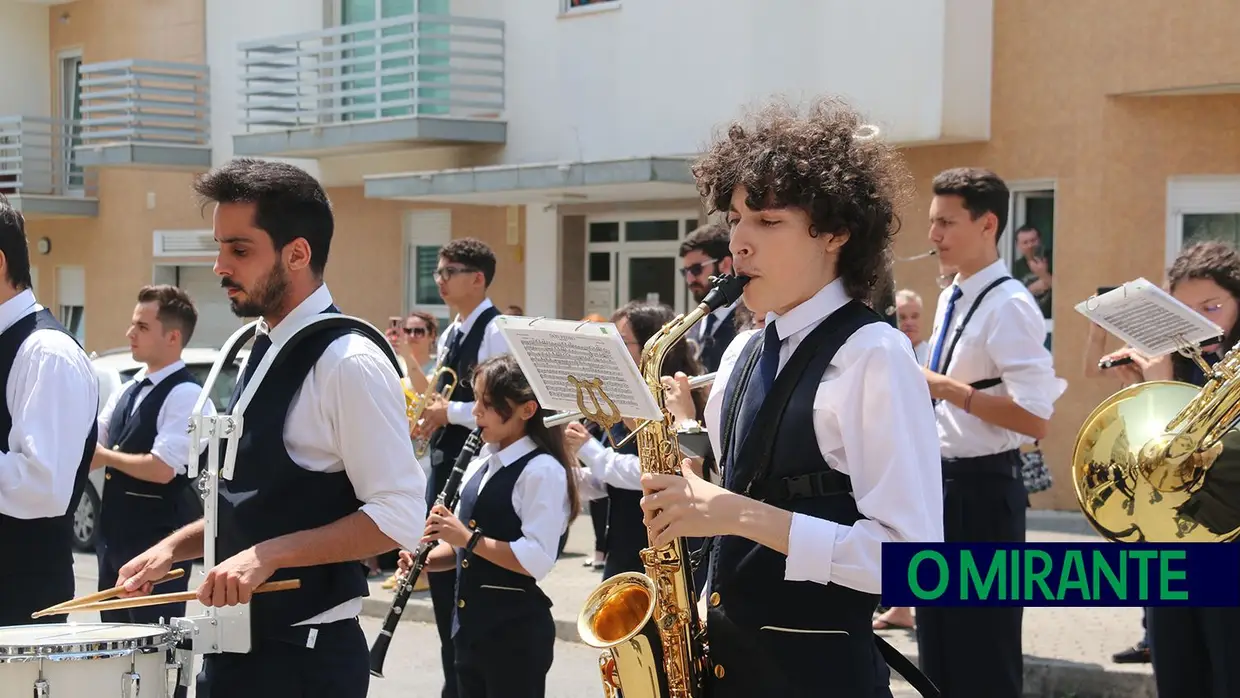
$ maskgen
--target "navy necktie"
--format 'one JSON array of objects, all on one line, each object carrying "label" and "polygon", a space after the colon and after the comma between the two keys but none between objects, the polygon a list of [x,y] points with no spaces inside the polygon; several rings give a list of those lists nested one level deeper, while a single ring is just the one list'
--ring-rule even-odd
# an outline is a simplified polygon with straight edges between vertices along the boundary
[{"label": "navy necktie", "polygon": [[782,343],[776,328],[776,323],[772,322],[765,327],[763,344],[756,368],[746,384],[741,400],[741,404],[729,451],[727,473],[738,473],[736,457],[763,402],[773,385],[778,369],[780,348]]},{"label": "navy necktie", "polygon": [[956,303],[962,295],[962,289],[958,286],[954,285],[939,333],[936,339],[933,351],[928,368],[934,372],[945,373],[947,367],[939,367],[948,333],[951,326]]},{"label": "navy necktie", "polygon": [[[489,458],[468,482],[459,499],[458,519],[465,522],[469,521],[479,496],[481,484],[489,470],[490,461]],[[455,610],[452,615],[451,630],[451,636],[455,637],[459,629],[459,618]],[[458,575],[460,572],[460,562],[458,558]],[[457,583],[459,588],[459,577]]]},{"label": "navy necktie", "polygon": [[126,402],[121,417],[121,423],[114,426],[117,434],[121,433],[130,420],[136,404],[137,399],[144,387],[152,385],[150,378],[143,378],[142,380],[133,385],[131,390],[127,396]]},{"label": "navy necktie", "polygon": [[230,414],[235,405],[265,354],[272,345],[270,337],[267,333],[257,334],[253,343],[241,377],[235,385],[229,407]]}]

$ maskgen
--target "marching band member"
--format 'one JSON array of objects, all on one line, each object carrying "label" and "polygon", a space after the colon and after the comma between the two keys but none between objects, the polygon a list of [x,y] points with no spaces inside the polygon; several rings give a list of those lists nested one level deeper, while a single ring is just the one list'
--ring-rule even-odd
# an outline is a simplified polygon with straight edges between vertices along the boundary
[{"label": "marching band member", "polygon": [[[98,417],[98,440],[91,469],[105,467],[105,483],[99,521],[99,539],[96,547],[99,591],[114,587],[121,566],[164,538],[203,515],[197,489],[186,475],[190,440],[186,428],[202,388],[181,359],[182,350],[192,336],[199,315],[186,291],[172,285],[144,286],[139,292],[127,335],[134,360],[146,366],[109,398]],[[101,621],[109,623],[158,624],[161,618],[185,617],[185,602],[99,612]],[[177,565],[185,574],[161,586],[161,593],[182,592],[188,588],[192,562],[185,561]],[[209,400],[203,408],[204,415],[216,413]],[[177,696],[185,696],[187,687],[177,686]]]},{"label": "marching band member", "polygon": [[[649,494],[641,501],[656,546],[677,537],[712,536],[705,616],[714,671],[707,678],[715,698],[762,695],[863,697],[890,696],[889,675],[870,624],[880,590],[882,542],[942,540],[941,493],[934,422],[927,385],[906,338],[860,300],[871,298],[896,229],[896,196],[903,172],[898,157],[849,106],[825,99],[804,116],[772,104],[752,122],[733,124],[693,167],[699,188],[713,209],[727,211],[736,272],[751,278],[744,290],[745,306],[766,318],[764,329],[740,334],[725,353],[705,409],[712,449],[720,455],[725,488],[705,482],[686,464],[683,476],[646,474],[642,481]],[[900,439],[891,438],[892,423],[900,424]]]},{"label": "marching band member", "polygon": [[[953,283],[943,290],[937,307],[930,358],[924,371],[936,409],[945,493],[944,532],[947,542],[1025,542],[1028,496],[1021,473],[1020,446],[1045,437],[1055,402],[1067,386],[1054,372],[1050,351],[1046,350],[1044,316],[1029,290],[1011,278],[996,248],[1009,212],[1009,189],[999,177],[985,170],[961,168],[942,172],[933,181],[929,237],[938,250],[941,264],[957,269]],[[946,695],[987,695],[996,698],[1021,698],[1023,682],[1022,607],[989,608],[921,607],[916,610],[918,643],[923,670]]]},{"label": "marching band member", "polygon": [[[444,366],[452,369],[458,377],[449,401],[437,396],[423,413],[423,423],[415,429],[415,438],[430,438],[431,473],[428,506],[433,502],[448,480],[452,467],[475,423],[473,413],[474,397],[470,375],[479,362],[507,353],[509,349],[497,325],[491,321],[501,314],[486,294],[496,274],[496,258],[490,247],[475,238],[454,239],[440,250],[435,278],[439,292],[444,301],[458,313],[457,318],[440,337],[438,352]],[[456,571],[450,567],[445,571],[427,573],[441,646],[441,660],[445,681],[441,698],[456,698],[454,644],[451,637]],[[442,375],[434,388],[441,396],[449,378]]]},{"label": "marching band member", "polygon": [[[682,264],[681,272],[684,277],[686,286],[693,296],[696,303],[700,303],[711,289],[710,277],[733,273],[733,260],[729,248],[730,230],[721,222],[712,222],[699,227],[690,233],[680,245],[679,254]],[[722,306],[706,316],[691,332],[690,336],[698,346],[697,360],[702,364],[705,372],[716,372],[724,351],[734,338],[747,313],[739,300],[729,305]]]},{"label": "marching band member", "polygon": [[63,622],[64,616],[48,616],[32,622],[31,613],[74,597],[72,513],[83,493],[97,437],[98,380],[82,347],[48,310],[37,303],[32,287],[30,261],[23,216],[0,194],[0,384],[4,389],[0,396],[0,460],[0,561],[0,626]]},{"label": "marching band member", "polygon": [[[253,650],[247,654],[205,654],[195,693],[199,698],[330,695],[345,698],[366,696],[369,682],[368,645],[357,619],[368,589],[362,559],[417,542],[424,508],[424,476],[416,465],[396,364],[376,342],[342,327],[327,327],[306,335],[282,363],[265,373],[248,407],[232,480],[220,480],[217,548],[221,558],[198,589],[198,600],[208,607],[249,603]],[[234,404],[266,352],[286,345],[299,322],[336,309],[323,277],[334,226],[330,202],[317,181],[301,170],[281,162],[236,159],[196,180],[195,190],[205,201],[214,202],[213,227],[219,250],[215,266],[237,317],[261,317],[251,353],[233,395]],[[201,557],[203,550],[203,521],[184,527],[122,567],[119,580],[130,593],[144,593],[176,563]],[[254,588],[270,579],[299,578],[301,589],[252,596]]]},{"label": "marching band member", "polygon": [[[603,579],[627,571],[641,572],[645,569],[638,553],[650,544],[640,504],[642,493],[640,459],[638,453],[636,436],[618,450],[608,444],[607,435],[600,433],[597,439],[580,423],[566,424],[565,435],[569,447],[588,468],[592,477],[606,488],[608,507]],[[646,342],[676,317],[674,311],[667,305],[633,301],[613,313],[612,320],[635,362],[640,362],[642,349]],[[688,343],[680,341],[670,349],[663,366],[665,374],[671,376],[679,372],[689,376],[701,374],[701,366],[693,356]],[[623,421],[611,427],[611,437],[616,444],[629,435],[629,428]],[[695,395],[695,405],[699,413],[704,401]],[[696,420],[697,414],[687,416]]]},{"label": "marching band member", "polygon": [[[547,428],[538,400],[516,360],[510,355],[501,355],[478,364],[472,380],[476,401],[471,408],[485,446],[483,455],[469,465],[463,477],[463,487],[455,512],[435,504],[426,522],[423,541],[445,541],[428,556],[427,570],[457,569],[457,579],[450,630],[455,647],[456,688],[461,698],[542,698],[554,655],[555,627],[548,598],[538,585],[556,563],[559,540],[580,509],[577,483],[581,475],[565,445],[561,427]],[[407,572],[413,560],[407,551],[401,551],[401,568]]]},{"label": "marching band member", "polygon": [[[1145,610],[1145,622],[1155,680],[1159,698],[1233,698],[1240,695],[1240,665],[1235,661],[1240,654],[1240,607],[1203,608],[1199,607],[1150,607]],[[1240,341],[1240,256],[1232,246],[1221,242],[1211,241],[1192,245],[1181,252],[1168,271],[1169,293],[1222,328],[1224,333],[1224,343],[1203,348],[1202,356],[1211,366]],[[1133,363],[1106,370],[1122,377],[1125,384],[1159,380],[1175,380],[1203,387],[1207,378],[1193,361],[1176,353],[1150,359],[1129,347],[1110,354],[1107,358],[1132,357]]]}]

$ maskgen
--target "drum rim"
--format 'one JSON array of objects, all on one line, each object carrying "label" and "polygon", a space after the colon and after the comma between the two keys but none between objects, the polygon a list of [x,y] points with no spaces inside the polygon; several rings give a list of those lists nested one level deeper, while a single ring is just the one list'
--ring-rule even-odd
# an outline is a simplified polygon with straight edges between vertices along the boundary
[{"label": "drum rim", "polygon": [[[177,633],[171,628],[158,625],[132,624],[85,623],[81,624],[49,624],[41,627],[51,630],[57,627],[86,629],[93,627],[104,629],[111,627],[144,628],[150,630],[146,634],[135,637],[116,639],[68,639],[58,642],[50,638],[29,643],[17,643],[0,640],[0,663],[22,662],[43,660],[62,661],[87,660],[129,655],[135,653],[141,654],[173,649],[177,642]],[[16,626],[23,628],[33,628],[37,626]]]}]

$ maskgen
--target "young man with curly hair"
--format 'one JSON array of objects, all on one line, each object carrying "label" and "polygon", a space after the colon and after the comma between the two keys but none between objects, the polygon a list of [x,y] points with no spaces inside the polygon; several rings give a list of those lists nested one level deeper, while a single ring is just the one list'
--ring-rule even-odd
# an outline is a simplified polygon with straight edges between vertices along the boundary
[{"label": "young man with curly hair", "polygon": [[[1013,279],[996,246],[1008,219],[1010,195],[1006,184],[995,173],[976,168],[947,169],[933,179],[929,235],[942,264],[956,268],[954,279],[939,298],[926,373],[937,416],[945,494],[944,538],[951,542],[1025,542],[1028,497],[1021,472],[1020,447],[1045,437],[1054,404],[1067,385],[1055,376],[1050,353],[1045,347],[1045,323],[1037,301],[1023,284]],[[922,668],[946,695],[1018,698],[1023,694],[1022,607],[979,608],[926,607],[916,609],[917,632]]]},{"label": "young man with curly hair", "polygon": [[910,680],[921,678],[909,663],[875,637],[871,624],[881,588],[881,543],[942,540],[941,485],[935,424],[926,382],[906,338],[867,304],[886,271],[906,174],[899,157],[855,111],[836,100],[822,100],[804,115],[780,104],[764,108],[750,122],[733,124],[693,167],[700,191],[713,209],[727,212],[736,273],[749,277],[743,300],[756,316],[765,315],[765,328],[740,334],[725,352],[705,410],[706,425],[725,478],[723,488],[705,481],[686,467],[684,476],[644,475],[646,519],[656,546],[677,537],[711,536],[705,616],[712,663],[706,678],[714,698],[762,695],[863,697],[890,696],[888,660]]}]

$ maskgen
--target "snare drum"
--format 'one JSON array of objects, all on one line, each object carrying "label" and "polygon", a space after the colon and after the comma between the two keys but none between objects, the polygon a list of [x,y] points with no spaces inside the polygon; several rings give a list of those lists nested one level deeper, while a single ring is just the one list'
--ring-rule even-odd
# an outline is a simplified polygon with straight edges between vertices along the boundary
[{"label": "snare drum", "polygon": [[0,627],[0,698],[150,698],[170,698],[179,675],[170,655],[177,642],[175,630],[157,625],[90,623],[62,623]]}]

